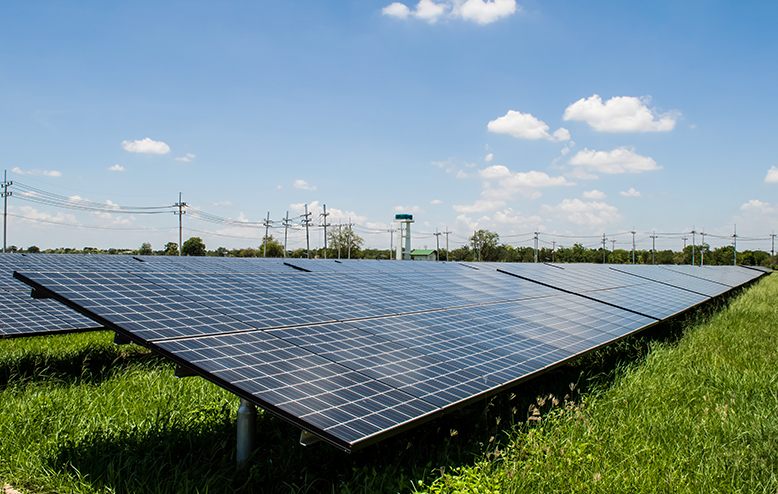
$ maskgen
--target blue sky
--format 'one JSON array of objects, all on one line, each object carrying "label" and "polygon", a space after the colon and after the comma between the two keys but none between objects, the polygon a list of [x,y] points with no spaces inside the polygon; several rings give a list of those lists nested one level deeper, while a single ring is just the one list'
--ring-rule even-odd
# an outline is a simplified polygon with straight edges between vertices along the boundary
[{"label": "blue sky", "polygon": [[[778,228],[778,162],[774,155],[778,39],[773,25],[778,9],[776,2],[602,2],[482,0],[402,2],[360,0],[352,2],[4,2],[0,8],[0,160],[14,184],[9,202],[8,245],[137,247],[146,240],[157,250],[178,237],[176,216],[131,214],[115,207],[171,205],[181,192],[190,209],[184,219],[184,237],[201,236],[209,248],[257,246],[265,230],[204,221],[197,211],[238,221],[260,222],[269,213],[277,226],[287,210],[296,219],[308,203],[315,223],[325,203],[331,224],[352,222],[369,247],[388,247],[394,213],[414,213],[414,247],[435,246],[434,230],[451,231],[451,248],[461,245],[477,227],[499,232],[504,243],[532,245],[530,232],[539,231],[542,245],[582,243],[595,248],[602,233],[626,248],[635,229],[639,248],[651,248],[650,232],[660,232],[656,248],[679,250],[684,244],[677,232],[705,231],[712,246],[728,243],[737,223],[738,249],[770,249],[770,233]],[[36,201],[31,188],[63,197],[66,205],[102,203],[104,211],[83,211]],[[306,244],[299,225],[290,232],[289,248]],[[321,228],[311,230],[312,246],[322,245]]]}]

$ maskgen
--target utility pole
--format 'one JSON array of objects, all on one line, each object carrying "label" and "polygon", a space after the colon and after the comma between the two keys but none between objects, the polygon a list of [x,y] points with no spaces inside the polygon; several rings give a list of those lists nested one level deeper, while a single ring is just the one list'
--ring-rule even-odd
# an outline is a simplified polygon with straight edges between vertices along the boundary
[{"label": "utility pole", "polygon": [[685,251],[687,238],[685,235],[682,237],[684,244],[684,246],[682,252],[683,256],[682,259],[684,260],[683,264],[685,264]]},{"label": "utility pole", "polygon": [[737,266],[737,247],[736,240],[737,242],[736,223],[734,226],[733,242],[734,248],[734,260],[733,265]]},{"label": "utility pole", "polygon": [[652,236],[651,234],[652,242],[652,265],[656,264],[655,263],[655,240],[657,237],[654,230]]},{"label": "utility pole", "polygon": [[386,231],[390,233],[390,245],[389,256],[389,260],[392,260],[393,258],[393,253],[392,255],[393,247],[393,234],[395,230],[393,229],[387,229]]},{"label": "utility pole", "polygon": [[7,234],[7,198],[13,194],[7,190],[9,186],[13,185],[13,182],[7,181],[7,171],[4,170],[4,176],[3,183],[0,185],[3,189],[2,196],[4,199],[4,210],[3,217],[4,221],[3,236],[3,253],[7,252],[6,244]]},{"label": "utility pole", "polygon": [[696,232],[693,225],[693,230],[691,231],[692,235],[692,264],[694,267],[695,263],[695,236]]},{"label": "utility pole", "polygon": [[607,263],[606,262],[606,243],[607,239],[606,238],[605,233],[603,233],[602,241],[603,259],[603,264]]},{"label": "utility pole", "polygon": [[327,217],[331,214],[327,212],[325,203],[323,206],[323,213],[320,215],[323,217],[324,239],[324,259],[327,259],[327,245],[328,240],[327,235],[327,227],[331,225],[327,223]]},{"label": "utility pole", "polygon": [[352,224],[349,216],[348,230],[347,231],[348,252],[348,258],[350,261],[351,246],[352,228]]},{"label": "utility pole", "polygon": [[264,242],[263,241],[264,246],[263,257],[266,257],[267,250],[268,236],[268,231],[273,221],[270,220],[270,213],[268,210],[267,217],[263,222],[266,230]]},{"label": "utility pole", "polygon": [[555,262],[555,240],[552,240],[552,262]]},{"label": "utility pole", "polygon": [[182,195],[180,191],[179,195],[179,199],[178,203],[174,204],[174,207],[178,207],[178,212],[174,211],[174,214],[178,215],[179,219],[179,251],[178,255],[181,256],[182,254],[182,217],[187,212],[182,209],[187,206],[187,203],[182,202]]},{"label": "utility pole", "polygon": [[287,256],[287,247],[288,233],[288,229],[290,222],[289,215],[288,217],[289,213],[287,210],[286,215],[284,220],[282,220],[282,221],[284,225],[284,258],[288,257]]},{"label": "utility pole", "polygon": [[632,230],[634,231],[631,231],[632,235],[632,263],[634,266],[635,262],[635,237],[636,231]]},{"label": "utility pole", "polygon": [[704,229],[702,233],[701,231],[702,242],[701,255],[701,266],[705,265],[704,264],[704,250],[705,242],[704,238],[705,236]]},{"label": "utility pole", "polygon": [[771,252],[771,257],[774,257],[775,255],[775,248],[774,248],[776,233],[775,235],[774,230],[770,235],[772,241]]},{"label": "utility pole", "polygon": [[538,254],[539,232],[535,230],[534,235],[534,262],[537,263],[538,261]]},{"label": "utility pole", "polygon": [[615,247],[616,239],[612,239],[611,241],[612,243],[612,247],[611,252],[614,253],[615,253]]},{"label": "utility pole", "polygon": [[341,257],[341,253],[342,235],[342,228],[341,219],[339,219],[338,228],[338,258],[340,261]]},{"label": "utility pole", "polygon": [[309,205],[305,204],[305,211],[302,222],[305,227],[306,231],[306,238],[307,258],[310,259],[310,246],[309,233],[310,217],[311,213],[308,212],[308,206]]},{"label": "utility pole", "polygon": [[453,232],[446,230],[447,231],[443,232],[446,236],[446,260],[448,263],[449,259],[449,234]]},{"label": "utility pole", "polygon": [[436,231],[434,235],[436,236],[436,261],[439,261],[439,236],[442,234],[436,229]]}]

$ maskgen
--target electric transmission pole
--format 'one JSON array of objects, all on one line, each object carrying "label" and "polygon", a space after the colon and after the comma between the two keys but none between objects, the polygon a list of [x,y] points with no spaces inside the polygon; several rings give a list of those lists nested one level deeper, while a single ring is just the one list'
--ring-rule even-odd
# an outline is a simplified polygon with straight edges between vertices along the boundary
[{"label": "electric transmission pole", "polygon": [[323,208],[323,213],[320,215],[323,217],[324,239],[324,259],[327,259],[327,227],[330,226],[327,222],[327,217],[328,217],[330,213],[327,213],[326,206],[324,203]]},{"label": "electric transmission pole", "polygon": [[448,263],[449,259],[449,234],[453,232],[446,230],[448,231],[443,232],[446,236],[446,260]]},{"label": "electric transmission pole", "polygon": [[182,209],[187,206],[187,203],[182,202],[182,195],[180,191],[179,195],[179,199],[178,203],[174,204],[174,207],[178,207],[178,212],[174,211],[174,214],[178,215],[179,219],[179,250],[178,255],[181,256],[182,254],[182,217],[187,212]]},{"label": "electric transmission pole", "polygon": [[552,240],[552,262],[555,262],[555,240]]},{"label": "electric transmission pole", "polygon": [[688,238],[685,235],[682,237],[684,244],[682,252],[683,254],[682,260],[683,258],[683,264],[685,264],[685,251],[687,239]]},{"label": "electric transmission pole", "polygon": [[632,263],[634,266],[635,262],[635,237],[636,231],[632,230],[634,231],[631,231],[632,235]]},{"label": "electric transmission pole", "polygon": [[309,233],[310,217],[311,213],[308,212],[308,207],[305,203],[305,211],[302,222],[304,224],[306,231],[306,238],[307,258],[310,259],[310,246]]},{"label": "electric transmission pole", "polygon": [[606,262],[606,243],[607,239],[606,238],[605,233],[603,233],[602,242],[603,260],[603,264],[607,263]]},{"label": "electric transmission pole", "polygon": [[268,210],[267,217],[263,222],[266,230],[264,241],[263,243],[264,245],[263,257],[266,257],[267,250],[268,236],[268,231],[273,221],[270,220],[270,213]]},{"label": "electric transmission pole", "polygon": [[704,252],[705,242],[704,238],[705,236],[704,229],[702,233],[701,231],[702,242],[701,255],[701,266],[705,265],[704,264]]},{"label": "electric transmission pole", "polygon": [[772,243],[771,250],[771,256],[774,257],[775,255],[775,248],[774,248],[776,233],[775,235],[774,230],[770,235]]},{"label": "electric transmission pole", "polygon": [[439,236],[442,234],[436,229],[436,231],[434,235],[436,236],[436,261],[439,261]]},{"label": "electric transmission pole", "polygon": [[652,242],[652,265],[656,264],[655,263],[655,239],[658,237],[655,235],[655,231],[654,229],[652,236],[651,234]]},{"label": "electric transmission pole", "polygon": [[736,241],[737,243],[736,223],[734,226],[733,240],[734,250],[734,260],[733,265],[737,265],[736,261],[737,257],[737,246]]},{"label": "electric transmission pole", "polygon": [[694,267],[695,263],[695,236],[696,232],[693,225],[693,230],[691,231],[692,235],[692,264]]},{"label": "electric transmission pole", "polygon": [[287,210],[286,215],[284,220],[282,220],[282,221],[284,225],[284,258],[288,257],[287,256],[287,247],[288,233],[288,229],[290,222],[289,215],[288,217],[289,212]]},{"label": "electric transmission pole", "polygon": [[3,253],[7,252],[6,244],[7,234],[7,198],[13,194],[7,190],[9,186],[13,185],[13,182],[7,181],[7,171],[4,171],[4,176],[3,183],[0,185],[3,189],[2,196],[4,199],[4,212],[3,216],[4,222],[3,247]]}]

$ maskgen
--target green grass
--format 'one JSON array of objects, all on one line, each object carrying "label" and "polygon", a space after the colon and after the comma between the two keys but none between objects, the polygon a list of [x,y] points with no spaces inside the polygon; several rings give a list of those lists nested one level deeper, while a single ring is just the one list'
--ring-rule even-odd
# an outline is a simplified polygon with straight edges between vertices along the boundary
[{"label": "green grass", "polygon": [[[775,492],[778,488],[778,291],[778,276],[773,274],[718,309],[699,312],[693,319],[662,325],[590,355],[489,400],[468,407],[348,456],[323,443],[305,448],[296,443],[300,431],[265,413],[258,416],[258,447],[246,472],[235,469],[235,415],[238,402],[234,396],[200,378],[175,379],[172,365],[136,346],[114,346],[109,332],[0,340],[0,480],[24,492],[292,492],[296,493],[335,492],[625,492]],[[560,397],[557,406],[548,394]]]},{"label": "green grass", "polygon": [[585,395],[579,402],[563,402],[552,408],[547,401],[543,408],[545,415],[515,428],[508,442],[471,464],[447,473],[419,490],[432,493],[455,492],[774,492],[778,489],[778,276],[772,275],[748,290],[725,308],[691,326],[677,342],[653,342],[646,358],[617,369],[614,380]]}]

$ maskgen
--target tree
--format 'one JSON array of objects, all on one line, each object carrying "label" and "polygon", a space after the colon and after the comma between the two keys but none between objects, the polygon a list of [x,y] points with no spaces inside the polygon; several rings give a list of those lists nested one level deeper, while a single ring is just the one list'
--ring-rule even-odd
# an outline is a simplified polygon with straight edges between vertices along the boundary
[{"label": "tree", "polygon": [[267,235],[269,236],[264,237],[262,243],[259,248],[258,256],[275,257],[284,257],[284,247],[271,235]]},{"label": "tree", "polygon": [[40,253],[40,248],[34,245],[33,245],[29,247],[28,248],[26,252],[29,253]]},{"label": "tree", "polygon": [[168,255],[173,256],[178,255],[178,244],[174,242],[168,242],[165,247],[164,254],[164,255]]},{"label": "tree", "polygon": [[139,254],[142,255],[151,255],[153,252],[151,244],[147,242],[143,242],[139,250]]},{"label": "tree", "polygon": [[485,261],[497,261],[499,256],[498,248],[499,234],[482,229],[475,232],[469,239],[474,248],[476,260]]},{"label": "tree", "polygon": [[200,237],[191,237],[183,243],[182,251],[182,255],[187,256],[205,256],[207,251],[204,243]]},{"label": "tree", "polygon": [[347,227],[345,228],[333,228],[328,231],[329,243],[328,247],[334,251],[335,256],[353,258],[358,258],[360,253],[360,248],[365,243],[363,239],[353,232],[352,228]]}]

